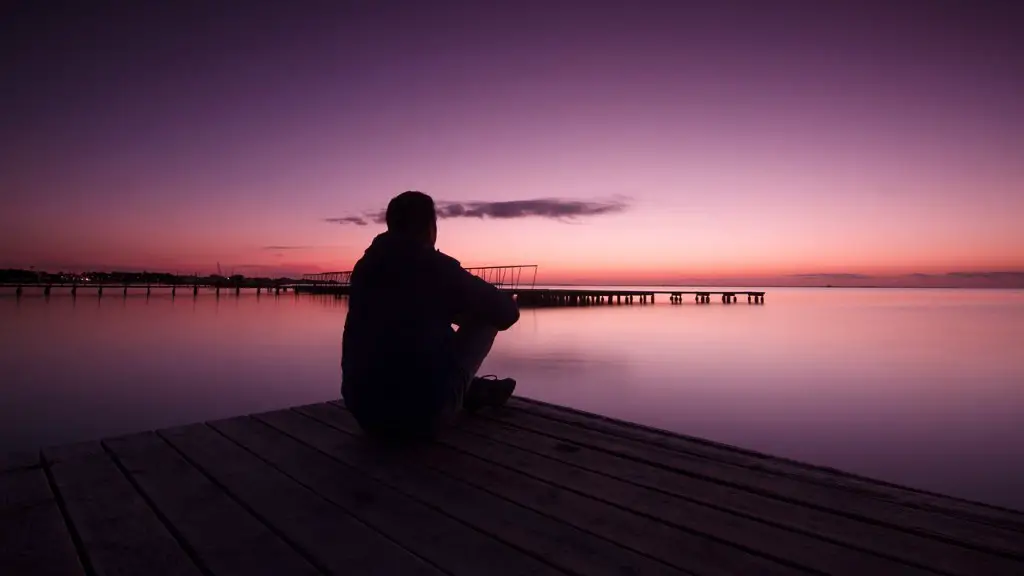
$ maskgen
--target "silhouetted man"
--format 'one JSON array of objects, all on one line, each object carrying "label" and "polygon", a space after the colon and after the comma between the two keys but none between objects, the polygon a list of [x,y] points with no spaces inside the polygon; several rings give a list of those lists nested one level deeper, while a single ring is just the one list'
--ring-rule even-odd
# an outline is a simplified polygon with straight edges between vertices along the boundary
[{"label": "silhouetted man", "polygon": [[342,357],[342,394],[346,404],[365,431],[384,436],[431,436],[462,408],[472,411],[485,406],[501,406],[514,391],[515,380],[475,377],[498,332],[507,329],[519,319],[519,310],[512,297],[462,268],[459,262],[435,249],[437,231],[435,206],[431,196],[411,190],[391,199],[386,212],[387,231],[377,236],[352,270],[349,308],[343,336]]}]

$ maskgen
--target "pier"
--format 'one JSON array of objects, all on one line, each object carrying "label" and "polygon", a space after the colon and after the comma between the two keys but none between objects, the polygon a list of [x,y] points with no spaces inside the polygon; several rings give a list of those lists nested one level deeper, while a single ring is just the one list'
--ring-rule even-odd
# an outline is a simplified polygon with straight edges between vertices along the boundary
[{"label": "pier", "polygon": [[210,292],[219,297],[221,293],[239,295],[244,291],[253,292],[258,295],[265,293],[279,295],[290,290],[294,293],[297,284],[287,283],[249,283],[211,282],[204,281],[193,283],[145,283],[131,282],[127,283],[99,282],[80,283],[64,282],[0,283],[0,288],[13,289],[15,296],[20,298],[34,292],[47,297],[53,295],[55,289],[59,289],[73,297],[90,294],[97,297],[103,297],[105,293],[109,294],[114,293],[123,296],[142,294],[150,296],[155,292],[163,292],[175,297],[179,294],[197,296],[202,292]]},{"label": "pier", "polygon": [[[511,265],[507,266],[471,267],[465,269],[513,296],[521,307],[543,307],[648,304],[654,303],[659,294],[673,304],[682,304],[689,299],[698,304],[708,304],[718,299],[724,304],[733,304],[745,297],[747,304],[764,304],[765,292],[754,290],[719,290],[703,289],[681,290],[649,290],[622,288],[536,288],[537,265]],[[348,294],[352,271],[341,271],[303,275],[301,284],[294,285],[295,292],[302,292],[343,296]]]},{"label": "pier", "polygon": [[[748,304],[764,304],[765,292],[753,290],[670,289],[656,290],[621,288],[538,288],[535,284],[538,265],[514,265],[506,266],[472,267],[466,270],[496,286],[516,299],[520,307],[548,307],[653,304],[659,296],[674,304],[682,304],[688,301],[698,304],[709,304],[716,300],[726,304],[736,304],[744,297]],[[337,271],[302,275],[301,280],[288,282],[247,280],[242,282],[222,281],[201,281],[172,283],[108,282],[36,282],[0,283],[0,288],[10,289],[19,298],[35,292],[49,298],[57,288],[73,296],[89,294],[99,297],[112,293],[124,296],[142,294],[149,296],[157,290],[175,297],[180,294],[198,297],[202,291],[219,297],[223,293],[238,296],[244,291],[278,296],[285,293],[331,295],[341,298],[349,294],[352,271]]]},{"label": "pier", "polygon": [[[748,304],[764,304],[765,291],[716,291],[694,290],[689,291],[667,290],[599,289],[506,287],[499,287],[499,289],[513,296],[521,308],[616,305],[651,304],[656,303],[656,297],[660,295],[672,304],[682,304],[690,299],[697,304],[708,304],[715,300],[719,300],[725,304],[735,304],[743,296]],[[339,297],[347,296],[349,292],[349,284],[302,284],[294,286],[295,293],[332,294]]]},{"label": "pier", "polygon": [[0,460],[0,575],[98,575],[120,574],[222,575],[411,574],[442,576],[681,574],[714,575],[871,574],[1019,576],[1024,573],[1024,513],[913,489],[530,400],[514,398],[507,407],[466,418],[432,444],[403,448],[378,444],[366,438],[340,402],[328,402],[45,449]]},{"label": "pier", "polygon": [[665,296],[671,304],[682,304],[690,295],[696,304],[707,304],[712,302],[713,297],[718,297],[724,305],[737,303],[739,297],[744,296],[748,304],[764,304],[764,291],[714,291],[692,290],[688,291],[658,290],[654,291],[621,289],[612,290],[590,289],[552,289],[521,288],[505,290],[512,293],[522,307],[615,305],[628,304],[654,304],[657,295]]}]

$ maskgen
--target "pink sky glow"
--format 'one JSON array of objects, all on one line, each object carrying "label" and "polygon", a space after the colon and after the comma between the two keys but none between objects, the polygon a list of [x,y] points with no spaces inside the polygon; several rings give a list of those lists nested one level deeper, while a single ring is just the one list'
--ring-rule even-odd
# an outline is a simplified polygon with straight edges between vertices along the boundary
[{"label": "pink sky glow", "polygon": [[210,273],[220,266],[249,276],[349,269],[382,226],[327,222],[379,210],[398,192],[417,188],[443,201],[483,204],[541,199],[623,204],[621,211],[575,217],[451,218],[441,220],[438,247],[468,265],[539,264],[538,282],[623,283],[713,282],[1024,286],[1024,274],[945,276],[950,272],[1024,272],[1024,50],[1018,33],[1024,21],[1013,3],[920,2],[780,3],[588,2],[527,0],[521,3],[358,1],[324,4],[321,13],[284,3],[252,3],[218,11],[200,2],[189,10],[123,5],[118,9],[74,3],[64,10],[18,7],[2,26],[14,82],[5,82],[0,165],[0,267],[76,270],[101,268]]}]

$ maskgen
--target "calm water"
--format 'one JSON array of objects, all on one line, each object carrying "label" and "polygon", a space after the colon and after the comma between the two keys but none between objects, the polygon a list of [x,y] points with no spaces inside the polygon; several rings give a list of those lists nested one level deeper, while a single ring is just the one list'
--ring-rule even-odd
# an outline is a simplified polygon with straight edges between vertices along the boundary
[{"label": "calm water", "polygon": [[[501,336],[483,370],[519,379],[518,394],[663,428],[977,500],[1024,509],[1024,349],[1024,291],[800,289],[770,289],[764,306],[671,304],[663,300],[655,305],[524,310],[520,323]],[[346,308],[345,300],[292,296],[192,297],[92,295],[14,298],[0,295],[0,451],[31,448],[338,398],[340,339]]]}]

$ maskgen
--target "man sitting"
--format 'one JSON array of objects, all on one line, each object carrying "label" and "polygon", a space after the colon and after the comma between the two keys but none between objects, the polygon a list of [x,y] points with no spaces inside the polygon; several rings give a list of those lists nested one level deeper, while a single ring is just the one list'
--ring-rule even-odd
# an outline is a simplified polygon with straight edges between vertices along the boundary
[{"label": "man sitting", "polygon": [[410,190],[391,199],[386,212],[387,231],[378,235],[351,271],[349,309],[344,328],[342,351],[342,395],[346,404],[366,432],[390,437],[433,436],[443,424],[451,422],[460,408],[470,411],[486,406],[502,406],[514,392],[515,380],[478,378],[476,374],[489,351],[498,331],[506,330],[519,320],[519,309],[512,297],[462,268],[459,262],[435,249],[437,230],[435,205],[431,196]]}]

